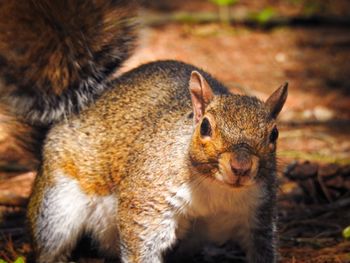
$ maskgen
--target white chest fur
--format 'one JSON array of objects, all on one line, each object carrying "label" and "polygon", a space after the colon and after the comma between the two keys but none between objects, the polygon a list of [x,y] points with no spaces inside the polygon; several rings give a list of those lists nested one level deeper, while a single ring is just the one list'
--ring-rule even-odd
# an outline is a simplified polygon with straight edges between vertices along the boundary
[{"label": "white chest fur", "polygon": [[244,244],[249,234],[250,227],[255,224],[256,220],[255,215],[256,210],[264,197],[264,193],[258,185],[254,185],[243,188],[232,188],[212,180],[206,180],[201,183],[184,184],[171,192],[175,194],[168,200],[178,212],[178,232],[180,236],[186,235],[191,238],[190,243],[198,243],[204,240],[220,244],[232,239],[239,239]]}]

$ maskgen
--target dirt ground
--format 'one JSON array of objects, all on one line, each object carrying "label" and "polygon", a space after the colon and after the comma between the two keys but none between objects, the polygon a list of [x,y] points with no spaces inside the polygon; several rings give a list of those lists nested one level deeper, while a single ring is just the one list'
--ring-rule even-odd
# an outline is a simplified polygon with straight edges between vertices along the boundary
[{"label": "dirt ground", "polygon": [[[342,236],[341,231],[350,224],[350,55],[350,31],[348,27],[323,25],[290,27],[275,27],[267,30],[237,25],[230,26],[217,23],[192,24],[184,23],[168,23],[157,26],[143,26],[140,31],[139,45],[133,57],[126,63],[121,73],[146,62],[162,59],[174,59],[184,61],[201,67],[223,82],[234,92],[250,94],[264,99],[285,81],[289,82],[290,91],[286,105],[280,117],[280,135],[278,152],[280,181],[279,204],[280,262],[350,262],[350,241],[346,241]],[[10,171],[13,167],[18,170],[31,162],[15,144],[11,131],[3,130],[0,125],[0,165],[9,168],[0,173],[0,257],[10,261],[19,255],[28,255],[30,248],[24,222],[25,207],[35,175],[35,172]],[[176,4],[164,1],[163,5],[159,5],[159,1],[149,1],[152,9],[141,12],[141,16],[154,12],[175,12],[181,8],[188,11],[208,10],[215,12],[213,5],[205,1],[192,1],[187,4]],[[325,7],[319,7],[325,14],[344,16],[350,13],[348,1],[338,1],[336,5],[329,1],[321,1]],[[291,16],[300,14],[303,10],[297,3],[309,1],[278,1],[272,6],[281,14]],[[273,1],[242,1],[234,8],[241,9],[258,10],[267,5],[272,5]],[[335,188],[335,183],[322,183],[322,175],[334,178],[342,179]],[[221,255],[216,255],[217,262],[229,262]],[[7,121],[6,116],[0,116],[0,124]]]}]

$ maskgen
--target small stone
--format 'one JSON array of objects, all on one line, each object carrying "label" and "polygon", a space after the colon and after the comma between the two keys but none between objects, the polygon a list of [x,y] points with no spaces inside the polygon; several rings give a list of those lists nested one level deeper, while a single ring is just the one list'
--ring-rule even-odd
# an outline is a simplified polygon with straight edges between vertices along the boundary
[{"label": "small stone", "polygon": [[277,62],[281,63],[285,62],[287,58],[285,54],[280,52],[276,54],[275,59]]},{"label": "small stone", "polygon": [[304,110],[302,113],[303,120],[304,119],[311,119],[313,116],[313,111],[308,109],[309,110]]},{"label": "small stone", "polygon": [[334,116],[334,112],[331,110],[325,107],[321,106],[316,106],[313,111],[313,114],[317,120],[322,121],[327,121],[333,118]]}]

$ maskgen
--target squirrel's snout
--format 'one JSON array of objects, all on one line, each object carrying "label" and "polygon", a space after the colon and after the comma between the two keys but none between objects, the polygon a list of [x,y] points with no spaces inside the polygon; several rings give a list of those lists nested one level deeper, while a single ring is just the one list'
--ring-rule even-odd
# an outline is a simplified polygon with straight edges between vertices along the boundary
[{"label": "squirrel's snout", "polygon": [[236,149],[231,152],[227,152],[222,154],[219,161],[220,165],[220,169],[221,173],[215,177],[219,180],[235,187],[244,186],[250,185],[254,183],[254,178],[257,171],[258,157],[251,153],[249,150],[240,148],[242,149]]},{"label": "squirrel's snout", "polygon": [[246,176],[250,174],[251,173],[252,165],[252,160],[248,153],[244,152],[239,152],[236,156],[232,156],[230,160],[231,171],[232,171],[234,175],[239,176]]}]

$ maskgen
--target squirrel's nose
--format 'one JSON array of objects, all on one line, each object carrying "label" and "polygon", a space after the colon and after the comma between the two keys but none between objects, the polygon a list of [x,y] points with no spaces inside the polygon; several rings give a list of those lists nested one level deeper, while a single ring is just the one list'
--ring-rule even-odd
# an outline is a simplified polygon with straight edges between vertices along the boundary
[{"label": "squirrel's nose", "polygon": [[252,160],[248,154],[244,153],[241,153],[237,154],[236,158],[231,158],[230,163],[231,169],[233,173],[237,176],[246,176],[250,174],[252,166]]}]

